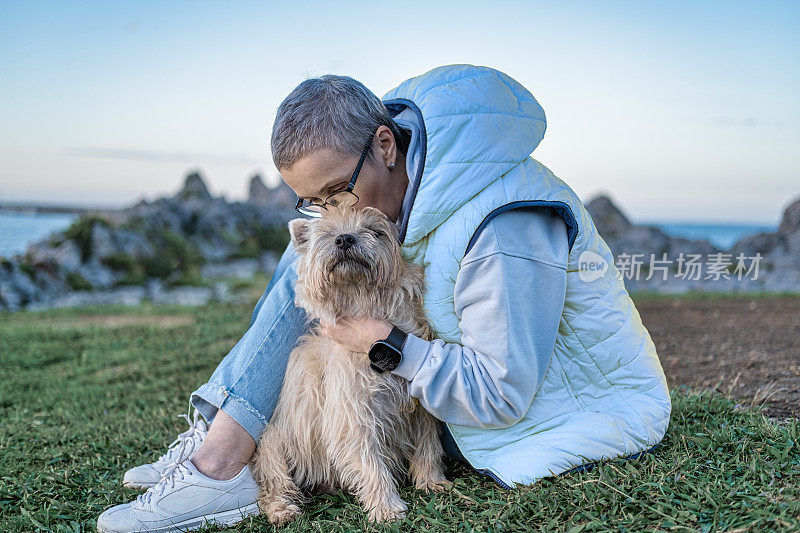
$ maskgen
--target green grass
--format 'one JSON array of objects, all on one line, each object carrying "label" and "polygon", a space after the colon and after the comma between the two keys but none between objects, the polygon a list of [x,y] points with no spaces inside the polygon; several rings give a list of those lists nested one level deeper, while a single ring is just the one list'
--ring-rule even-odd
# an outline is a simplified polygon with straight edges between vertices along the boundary
[{"label": "green grass", "polygon": [[[132,500],[139,492],[121,487],[121,475],[128,467],[155,459],[186,423],[175,416],[186,410],[188,395],[203,382],[248,326],[252,306],[266,283],[263,279],[252,291],[249,304],[215,304],[200,308],[161,307],[70,309],[0,315],[0,531],[94,531],[96,516],[110,505]],[[448,460],[448,476],[456,482],[452,491],[433,495],[416,493],[406,484],[401,493],[410,506],[406,521],[381,527],[369,526],[356,500],[350,495],[318,496],[305,508],[306,514],[287,531],[418,530],[445,531],[644,531],[780,531],[800,529],[800,433],[796,419],[777,426],[754,408],[744,409],[724,394],[673,389],[673,417],[662,447],[635,460],[606,463],[586,471],[543,480],[525,489],[505,491],[488,478]],[[237,531],[273,531],[263,515],[238,525]]]}]

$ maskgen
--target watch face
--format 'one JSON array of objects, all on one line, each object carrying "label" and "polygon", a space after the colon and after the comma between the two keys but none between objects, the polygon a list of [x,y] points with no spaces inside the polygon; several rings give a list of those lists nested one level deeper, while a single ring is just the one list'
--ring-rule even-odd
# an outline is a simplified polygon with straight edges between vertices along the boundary
[{"label": "watch face", "polygon": [[369,359],[383,370],[394,370],[400,362],[401,354],[395,349],[389,345],[382,342],[376,342],[369,354]]}]

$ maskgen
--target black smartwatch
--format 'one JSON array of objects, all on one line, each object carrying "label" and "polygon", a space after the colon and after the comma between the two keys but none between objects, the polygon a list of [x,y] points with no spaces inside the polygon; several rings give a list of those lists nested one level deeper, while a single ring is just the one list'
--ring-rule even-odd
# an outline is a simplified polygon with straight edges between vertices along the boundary
[{"label": "black smartwatch", "polygon": [[395,325],[386,339],[376,341],[371,347],[368,353],[371,368],[379,373],[393,370],[399,365],[402,355],[402,349],[408,334]]}]

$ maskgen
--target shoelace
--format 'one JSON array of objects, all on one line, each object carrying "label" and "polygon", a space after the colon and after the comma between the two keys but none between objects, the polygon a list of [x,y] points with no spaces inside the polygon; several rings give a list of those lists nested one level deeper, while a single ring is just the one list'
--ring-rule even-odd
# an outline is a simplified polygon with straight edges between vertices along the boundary
[{"label": "shoelace", "polygon": [[[160,481],[155,486],[151,487],[144,493],[137,496],[136,502],[138,506],[142,507],[150,503],[153,496],[162,494],[167,486],[174,488],[176,478],[183,479],[187,475],[191,475],[191,470],[185,465],[183,461],[174,461],[165,470]],[[181,444],[184,446],[186,441]]]},{"label": "shoelace", "polygon": [[[176,457],[164,470],[161,478],[157,484],[151,487],[144,493],[137,496],[136,502],[140,507],[149,504],[153,496],[162,494],[165,488],[169,485],[170,489],[174,487],[176,478],[183,479],[187,475],[191,475],[191,470],[183,463],[188,459],[188,455],[194,447],[196,438],[202,440],[207,432],[207,428],[204,422],[200,421],[200,413],[195,409],[193,418],[189,413],[178,415],[188,421],[190,428],[178,436],[170,445],[167,453],[158,460],[165,461],[174,447],[178,446]],[[191,441],[191,447],[187,452],[187,445]]]},{"label": "shoelace", "polygon": [[[162,463],[180,462],[184,459],[183,454],[190,453],[194,450],[195,444],[194,440],[202,440],[207,433],[206,423],[200,420],[200,413],[195,409],[192,418],[189,413],[178,415],[178,417],[182,417],[186,419],[189,424],[189,429],[179,435],[169,446],[167,452],[156,461]],[[180,445],[180,450],[178,454],[174,459],[170,457],[174,449]],[[187,449],[187,443],[192,441],[192,446]]]}]

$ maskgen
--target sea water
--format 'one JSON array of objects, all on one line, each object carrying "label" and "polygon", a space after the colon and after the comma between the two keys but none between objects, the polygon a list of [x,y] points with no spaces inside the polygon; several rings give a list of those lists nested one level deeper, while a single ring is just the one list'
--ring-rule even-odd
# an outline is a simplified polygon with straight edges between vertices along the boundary
[{"label": "sea water", "polygon": [[746,236],[764,232],[776,232],[777,226],[753,224],[731,224],[709,223],[675,222],[666,223],[662,222],[652,222],[647,224],[657,227],[671,237],[680,237],[695,240],[706,240],[723,250],[729,250],[737,241]]},{"label": "sea water", "polygon": [[67,228],[78,216],[74,214],[44,213],[10,212],[0,212],[0,257],[9,258],[15,254],[22,253],[27,249],[28,245],[43,239],[52,233]]}]

